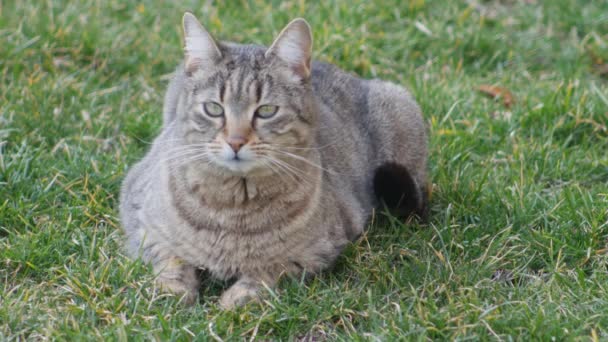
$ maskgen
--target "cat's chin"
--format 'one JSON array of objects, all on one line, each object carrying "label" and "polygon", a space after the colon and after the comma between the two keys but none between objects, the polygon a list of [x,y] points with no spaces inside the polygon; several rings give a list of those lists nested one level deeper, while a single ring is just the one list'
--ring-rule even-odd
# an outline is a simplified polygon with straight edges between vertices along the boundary
[{"label": "cat's chin", "polygon": [[223,174],[230,175],[240,177],[247,177],[262,176],[268,173],[266,170],[257,163],[253,161],[245,160],[223,160],[215,162]]}]

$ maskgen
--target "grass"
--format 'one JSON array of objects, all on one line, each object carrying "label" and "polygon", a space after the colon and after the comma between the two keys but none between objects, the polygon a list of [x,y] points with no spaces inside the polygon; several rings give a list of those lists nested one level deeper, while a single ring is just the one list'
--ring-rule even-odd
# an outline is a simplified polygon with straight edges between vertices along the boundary
[{"label": "grass", "polygon": [[[177,340],[232,339],[388,340],[399,339],[608,339],[608,78],[608,2],[576,0],[528,1],[328,1],[312,4],[296,1],[171,2],[137,1],[0,1],[0,340],[41,339]],[[432,212],[428,225],[407,224],[378,213],[365,236],[346,250],[334,269],[310,281],[287,280],[262,304],[253,304],[234,312],[222,312],[215,304],[224,284],[206,280],[198,305],[184,308],[176,298],[154,292],[152,271],[144,264],[126,259],[121,250],[122,235],[116,211],[119,185],[128,167],[140,158],[159,129],[166,76],[182,58],[179,21],[184,10],[192,10],[221,39],[268,44],[290,18],[304,16],[314,28],[316,58],[331,62],[365,77],[382,77],[408,86],[423,108],[430,132],[430,171],[433,183]],[[511,90],[515,101],[511,109],[475,90],[479,85],[496,85]]]}]

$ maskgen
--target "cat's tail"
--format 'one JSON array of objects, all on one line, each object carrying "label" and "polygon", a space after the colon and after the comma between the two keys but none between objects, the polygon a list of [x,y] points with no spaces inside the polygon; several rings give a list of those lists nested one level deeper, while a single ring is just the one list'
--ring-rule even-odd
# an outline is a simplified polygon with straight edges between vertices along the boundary
[{"label": "cat's tail", "polygon": [[376,169],[373,181],[375,195],[381,203],[385,205],[393,215],[406,218],[415,215],[419,217],[421,221],[426,222],[428,218],[428,207],[429,193],[427,184],[419,184],[409,171],[403,166],[396,163],[390,162],[382,165]]}]

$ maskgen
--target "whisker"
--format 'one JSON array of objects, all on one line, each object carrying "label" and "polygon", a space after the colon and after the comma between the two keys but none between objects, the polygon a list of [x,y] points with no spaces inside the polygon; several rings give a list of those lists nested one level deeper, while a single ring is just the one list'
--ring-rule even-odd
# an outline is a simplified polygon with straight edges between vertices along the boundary
[{"label": "whisker", "polygon": [[178,169],[185,164],[191,163],[197,161],[204,161],[206,165],[211,163],[210,162],[207,158],[203,158],[200,156],[196,156],[186,160],[181,160],[175,163],[172,163],[168,165],[168,169],[171,174],[176,173],[180,170]]},{"label": "whisker", "polygon": [[201,160],[205,160],[209,161],[210,152],[201,149],[191,149],[187,150],[183,150],[177,153],[173,153],[169,155],[165,158],[161,159],[161,163],[168,163],[169,167],[174,166],[178,167],[187,163]]},{"label": "whisker", "polygon": [[296,154],[277,149],[272,151],[286,156],[306,163],[323,171],[327,172],[331,174],[337,174],[335,171],[327,169],[322,166],[318,165],[315,163],[306,158]]},{"label": "whisker", "polygon": [[278,169],[277,173],[281,175],[284,174],[288,175],[291,179],[295,182],[299,181],[299,179],[296,174],[295,176],[292,171],[277,163],[276,160],[263,156],[261,158],[266,161],[273,165]]},{"label": "whisker", "polygon": [[205,157],[201,156],[195,156],[187,159],[183,159],[176,161],[176,162],[169,165],[168,166],[169,169],[173,169],[175,170],[184,165],[195,162],[200,161],[205,161],[208,165],[210,161]]},{"label": "whisker", "polygon": [[271,170],[272,170],[273,174],[276,174],[283,182],[288,183],[289,183],[289,180],[286,180],[284,176],[283,172],[280,171],[276,165],[273,165],[273,163],[263,158],[258,159],[261,161],[263,165]]},{"label": "whisker", "polygon": [[203,155],[207,156],[209,155],[206,151],[202,150],[183,150],[185,151],[180,151],[175,153],[171,153],[165,158],[161,159],[161,162],[166,162],[171,161],[182,158],[182,157],[186,157],[194,155]]},{"label": "whisker", "polygon": [[279,167],[292,176],[292,178],[295,178],[294,181],[304,181],[310,185],[314,184],[311,178],[312,176],[290,164],[285,161],[268,157],[266,158],[274,163],[278,167]]}]

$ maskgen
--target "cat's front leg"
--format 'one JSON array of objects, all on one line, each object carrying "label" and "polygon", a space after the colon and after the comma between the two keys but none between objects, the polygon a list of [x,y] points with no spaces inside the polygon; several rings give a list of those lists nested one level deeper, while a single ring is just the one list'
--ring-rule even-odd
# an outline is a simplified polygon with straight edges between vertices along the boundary
[{"label": "cat's front leg", "polygon": [[238,280],[222,294],[219,303],[223,309],[230,310],[244,305],[251,301],[259,299],[260,293],[265,287],[273,287],[277,280],[262,280],[247,276],[243,276]]},{"label": "cat's front leg", "polygon": [[157,285],[161,288],[161,290],[170,292],[182,297],[183,302],[187,304],[193,304],[197,297],[200,281],[196,273],[196,268],[182,260],[181,258],[174,256],[170,256],[154,262],[153,268],[157,276],[155,280]]}]

